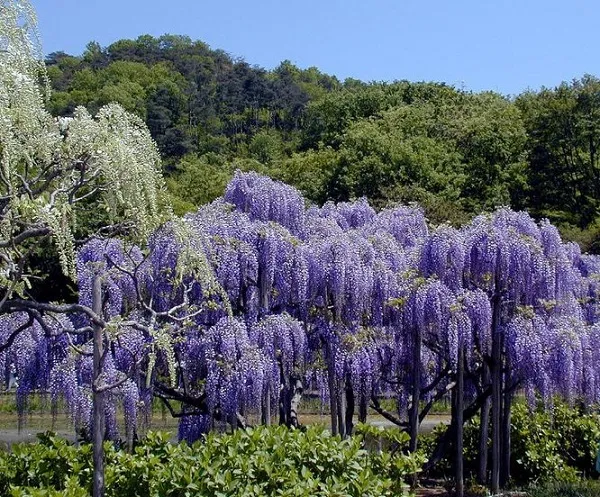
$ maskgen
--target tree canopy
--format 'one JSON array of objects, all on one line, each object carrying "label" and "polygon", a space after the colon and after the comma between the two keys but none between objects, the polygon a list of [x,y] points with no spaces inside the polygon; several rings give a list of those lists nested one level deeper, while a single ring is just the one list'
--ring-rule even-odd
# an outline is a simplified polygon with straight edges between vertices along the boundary
[{"label": "tree canopy", "polygon": [[[101,105],[115,101],[145,121],[162,154],[176,208],[181,213],[219,196],[209,183],[222,185],[237,169],[254,170],[295,185],[313,202],[344,201],[366,196],[377,206],[390,206],[395,202],[418,201],[425,207],[428,216],[435,222],[449,221],[458,225],[475,215],[502,205],[530,211],[536,217],[547,217],[557,223],[563,235],[582,244],[585,250],[598,250],[599,227],[596,152],[595,147],[599,94],[597,78],[588,75],[557,87],[526,92],[511,99],[491,92],[475,93],[438,83],[398,81],[391,83],[364,83],[353,79],[342,82],[313,68],[301,69],[286,60],[270,72],[184,36],[166,35],[157,38],[145,35],[135,40],[120,40],[104,48],[92,42],[80,57],[57,52],[48,56],[45,63],[54,89],[49,106],[55,115],[71,115],[78,104],[95,112]],[[199,190],[186,188],[188,183],[208,185]]]}]

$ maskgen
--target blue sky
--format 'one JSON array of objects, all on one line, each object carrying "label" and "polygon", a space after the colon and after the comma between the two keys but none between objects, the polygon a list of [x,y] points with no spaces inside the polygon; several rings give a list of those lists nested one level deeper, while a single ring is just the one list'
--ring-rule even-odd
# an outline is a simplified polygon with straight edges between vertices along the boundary
[{"label": "blue sky", "polygon": [[121,38],[132,38],[148,33],[157,36],[166,33],[188,35],[254,64],[271,69],[287,58],[302,68],[312,66],[343,79],[349,77],[370,81],[405,79],[413,81],[441,81],[474,91],[493,90],[505,94],[516,94],[528,88],[550,87],[588,73],[600,76],[600,3],[596,0],[453,0],[267,0],[161,0],[31,0],[36,9],[45,53],[61,50],[73,54],[81,54],[91,39],[105,46]]}]

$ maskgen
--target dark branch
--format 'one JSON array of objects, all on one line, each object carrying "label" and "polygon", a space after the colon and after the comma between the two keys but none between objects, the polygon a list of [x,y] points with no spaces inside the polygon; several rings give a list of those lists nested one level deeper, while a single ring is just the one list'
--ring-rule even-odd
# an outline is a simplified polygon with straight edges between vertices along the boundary
[{"label": "dark branch", "polygon": [[104,328],[106,327],[106,323],[102,318],[92,311],[89,307],[78,304],[54,304],[44,303],[20,299],[10,299],[5,302],[2,310],[3,312],[35,310],[41,312],[50,312],[62,314],[77,313],[83,313],[89,318],[92,323]]},{"label": "dark branch", "polygon": [[378,398],[372,395],[371,403],[370,407],[386,419],[391,422],[398,426],[405,428],[408,426],[408,423],[401,421],[399,418],[383,408],[380,404]]},{"label": "dark branch", "polygon": [[51,233],[50,228],[46,227],[41,227],[39,228],[31,228],[27,230],[20,233],[12,238],[5,240],[0,240],[0,248],[5,248],[10,247],[21,244],[26,240],[30,238],[38,237],[42,237],[47,235]]},{"label": "dark branch", "polygon": [[0,353],[7,349],[11,347],[14,341],[21,332],[30,327],[33,323],[34,319],[32,315],[29,315],[28,321],[14,330],[9,336],[7,340],[4,344],[0,345]]}]

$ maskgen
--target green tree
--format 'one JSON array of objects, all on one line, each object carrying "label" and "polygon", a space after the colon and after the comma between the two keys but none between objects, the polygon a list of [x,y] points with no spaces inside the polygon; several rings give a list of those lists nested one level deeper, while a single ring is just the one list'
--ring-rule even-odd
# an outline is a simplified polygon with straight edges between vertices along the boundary
[{"label": "green tree", "polygon": [[274,131],[260,131],[252,137],[249,147],[249,150],[252,157],[264,164],[270,164],[282,157],[284,145],[280,134]]},{"label": "green tree", "polygon": [[454,141],[457,152],[461,154],[466,178],[461,194],[465,207],[469,211],[490,210],[502,205],[509,205],[519,208],[526,206],[527,184],[526,151],[526,133],[519,110],[510,100],[492,92],[484,92],[477,94],[465,94],[459,104],[448,107],[443,118],[445,129],[439,138]]},{"label": "green tree", "polygon": [[317,204],[321,204],[328,200],[333,200],[329,190],[335,173],[337,169],[339,160],[339,153],[330,147],[326,147],[316,150],[310,150],[293,154],[288,158],[279,161],[272,174],[286,183],[294,185],[301,190],[306,197]]},{"label": "green tree", "polygon": [[600,143],[600,80],[587,74],[582,79],[563,84],[553,89],[543,89],[538,92],[526,92],[516,100],[523,115],[528,135],[529,162],[531,189],[531,206],[538,213],[549,217],[554,220],[584,228],[600,216],[600,159],[597,154]]},{"label": "green tree", "polygon": [[167,180],[167,186],[173,198],[174,209],[176,214],[183,214],[213,200],[222,195],[225,188],[232,175],[232,171],[225,164],[223,158],[215,154],[207,154],[200,156],[190,154],[186,156],[179,162],[175,171]]}]

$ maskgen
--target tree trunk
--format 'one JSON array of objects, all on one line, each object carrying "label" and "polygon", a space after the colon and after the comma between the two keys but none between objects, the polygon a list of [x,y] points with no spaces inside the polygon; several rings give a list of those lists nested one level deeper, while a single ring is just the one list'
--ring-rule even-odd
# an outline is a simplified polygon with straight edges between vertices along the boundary
[{"label": "tree trunk", "polygon": [[355,407],[355,397],[352,386],[351,382],[347,378],[345,391],[346,399],[345,422],[345,432],[347,436],[351,436],[353,432],[353,419]]},{"label": "tree trunk", "polygon": [[360,423],[366,423],[367,419],[368,409],[368,404],[367,397],[363,395],[361,397],[360,395],[359,406],[358,419]]},{"label": "tree trunk", "polygon": [[464,493],[463,468],[463,424],[464,402],[464,349],[461,343],[459,346],[455,397],[455,410],[456,424],[455,455],[456,461],[455,463],[456,497],[463,497]]},{"label": "tree trunk", "polygon": [[[421,362],[422,332],[418,325],[415,329],[414,336],[412,364],[412,402],[409,414],[409,433],[410,437],[409,446],[409,452],[414,453],[417,449],[418,444],[419,416],[419,405],[421,393]],[[416,472],[411,478],[411,483],[412,487],[416,487],[418,480]]]},{"label": "tree trunk", "polygon": [[332,435],[338,435],[338,402],[337,398],[338,394],[337,383],[335,379],[335,366],[334,368],[332,353],[330,344],[327,344],[326,349],[327,353],[328,375],[328,384],[330,396],[330,408],[331,430]]},{"label": "tree trunk", "polygon": [[337,388],[337,400],[338,404],[337,409],[338,421],[338,425],[339,433],[342,439],[345,439],[347,435],[346,430],[346,425],[344,417],[345,417],[346,405],[345,384],[345,380],[336,380]]},{"label": "tree trunk", "polygon": [[[101,361],[104,350],[103,337],[103,328],[95,323],[93,326],[93,374],[92,391],[93,413],[92,427],[93,447],[93,497],[104,497],[105,492],[104,471],[104,455],[103,446],[105,431],[105,419],[104,392],[99,391],[101,376]],[[102,313],[102,291],[100,278],[96,277],[93,282],[92,305],[92,309],[99,317]]]},{"label": "tree trunk", "polygon": [[501,393],[502,381],[502,370],[501,357],[502,347],[500,331],[500,305],[499,298],[495,296],[493,304],[492,337],[492,360],[491,369],[492,391],[491,407],[492,411],[492,449],[491,490],[492,494],[498,494],[500,487],[500,482],[499,478],[500,474],[501,445],[500,428],[501,423],[502,401]]},{"label": "tree trunk", "polygon": [[233,432],[237,429],[238,425],[238,418],[237,413],[234,413],[229,415],[227,420],[229,424],[231,427],[232,432]]},{"label": "tree trunk", "polygon": [[[423,471],[427,472],[434,468],[436,464],[440,462],[444,456],[448,453],[449,447],[455,436],[456,428],[455,419],[453,418],[451,423],[443,434],[438,440],[428,460],[423,467]],[[469,406],[464,409],[463,414],[463,422],[467,422],[479,412],[485,400],[491,393],[487,390],[479,395]]]},{"label": "tree trunk", "polygon": [[[489,426],[490,416],[490,410],[491,404],[489,398],[486,398],[481,410],[480,417],[479,442],[479,452],[478,457],[479,461],[478,468],[478,482],[483,485],[487,485],[487,473],[488,451]],[[490,382],[490,373],[488,365],[484,362],[483,367],[483,374],[482,389],[485,390]]]},{"label": "tree trunk", "polygon": [[261,391],[260,402],[258,402],[257,411],[257,415],[258,423],[260,423],[265,424],[264,413],[264,389]]},{"label": "tree trunk", "polygon": [[282,385],[280,390],[279,403],[279,424],[282,425],[289,426],[289,415],[291,408],[291,401],[290,382],[289,378],[285,377],[282,370],[281,378]]},{"label": "tree trunk", "polygon": [[294,386],[294,389],[290,404],[290,425],[294,427],[299,427],[300,423],[298,417],[298,411],[300,402],[302,397],[303,389],[303,385],[301,379],[296,379],[291,382]]},{"label": "tree trunk", "polygon": [[269,426],[271,425],[271,387],[270,383],[267,387],[265,392],[263,396],[262,421],[264,425]]},{"label": "tree trunk", "polygon": [[412,404],[409,415],[410,437],[409,450],[411,453],[416,451],[418,442],[419,416],[419,404],[421,392],[421,357],[422,337],[421,328],[417,326],[414,333],[413,356],[412,360],[413,364],[412,373]]},{"label": "tree trunk", "polygon": [[[504,395],[501,434],[501,444],[502,452],[501,461],[500,484],[504,488],[510,480],[510,469],[511,459],[510,455],[511,447],[511,408],[513,396],[513,390],[508,388],[509,381],[506,378],[505,383],[506,391]],[[511,366],[507,365],[507,369]]]}]

